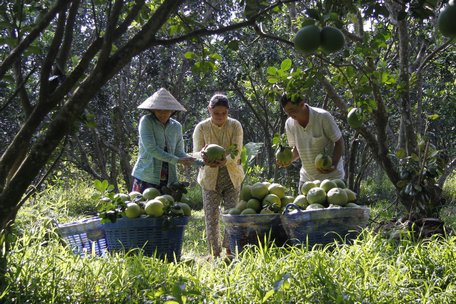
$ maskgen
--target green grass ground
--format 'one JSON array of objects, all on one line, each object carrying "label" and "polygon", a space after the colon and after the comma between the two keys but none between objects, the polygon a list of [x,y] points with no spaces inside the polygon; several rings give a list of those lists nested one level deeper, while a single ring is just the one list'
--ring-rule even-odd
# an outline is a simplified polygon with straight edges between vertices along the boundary
[{"label": "green grass ground", "polygon": [[[423,241],[415,241],[410,235],[404,234],[399,240],[391,239],[372,233],[370,227],[363,233],[363,237],[351,245],[342,245],[311,250],[301,246],[281,247],[273,246],[248,248],[231,261],[224,259],[208,259],[208,251],[204,233],[203,211],[194,211],[186,230],[182,250],[182,257],[180,263],[166,262],[139,254],[111,254],[105,257],[74,255],[70,249],[62,243],[52,223],[53,218],[65,222],[91,216],[95,211],[91,197],[92,193],[81,185],[71,190],[49,189],[22,208],[17,220],[16,238],[10,251],[7,277],[8,287],[0,297],[0,303],[227,303],[453,303],[456,295],[456,236],[438,237]],[[373,220],[394,216],[394,205],[385,202],[370,206]],[[450,205],[445,209],[451,224],[454,217],[454,206]]]}]

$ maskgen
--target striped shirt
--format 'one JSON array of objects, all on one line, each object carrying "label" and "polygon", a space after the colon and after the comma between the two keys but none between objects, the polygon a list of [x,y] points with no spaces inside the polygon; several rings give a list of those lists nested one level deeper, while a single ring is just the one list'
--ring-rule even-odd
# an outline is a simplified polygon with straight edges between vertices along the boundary
[{"label": "striped shirt", "polygon": [[297,120],[290,117],[286,121],[285,126],[289,147],[296,146],[302,165],[300,172],[300,182],[316,180],[344,178],[344,169],[343,158],[339,160],[336,170],[328,174],[324,174],[318,171],[315,166],[315,159],[318,154],[322,153],[326,150],[331,156],[334,148],[334,143],[343,136],[333,117],[329,112],[323,109],[306,105],[309,110],[309,121],[306,127],[302,127]]},{"label": "striped shirt", "polygon": [[138,158],[132,172],[132,176],[149,183],[159,185],[162,167],[163,163],[168,163],[168,184],[178,181],[176,164],[180,157],[188,157],[184,150],[184,144],[183,140],[182,127],[180,123],[171,118],[164,126],[153,114],[149,114],[141,117],[138,128],[139,132],[139,152]]},{"label": "striped shirt", "polygon": [[[235,158],[227,157],[226,165],[231,181],[236,189],[240,187],[244,178],[244,173],[241,165],[240,164],[240,156],[243,145],[243,130],[240,122],[232,118],[228,117],[228,120],[220,127],[212,123],[211,118],[209,118],[199,123],[195,128],[193,135],[193,147],[194,157],[201,157],[200,152],[203,147],[208,144],[217,144],[227,149],[231,144],[236,144],[239,152]],[[219,167],[213,168],[205,166],[200,168],[197,180],[204,190],[210,190],[215,191]]]}]

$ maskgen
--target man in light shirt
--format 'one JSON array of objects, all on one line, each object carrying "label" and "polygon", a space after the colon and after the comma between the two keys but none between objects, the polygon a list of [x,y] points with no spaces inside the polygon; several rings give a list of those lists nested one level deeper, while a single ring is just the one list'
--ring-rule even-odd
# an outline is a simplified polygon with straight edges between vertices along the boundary
[{"label": "man in light shirt", "polygon": [[[277,165],[284,167],[288,166],[296,159],[300,158],[302,165],[300,171],[299,192],[303,183],[307,181],[330,179],[343,179],[345,174],[343,161],[344,145],[342,134],[333,117],[329,112],[323,109],[309,106],[302,97],[293,100],[285,94],[281,98],[281,105],[285,112],[289,117],[285,123],[285,128],[289,146],[292,147],[293,157],[289,163],[283,163],[277,160]],[[315,161],[316,156],[324,151],[328,152],[332,159],[332,164],[331,168],[321,169],[316,168]]]},{"label": "man in light shirt", "polygon": [[204,147],[210,144],[216,144],[228,150],[229,146],[236,145],[238,151],[242,151],[243,141],[243,130],[239,121],[228,116],[229,108],[229,102],[227,96],[220,94],[215,94],[211,99],[208,106],[210,117],[200,122],[195,128],[193,135],[193,148],[194,156],[199,156],[205,161],[205,165],[199,169],[198,182],[202,186],[203,200],[203,206],[205,214],[206,230],[207,240],[211,253],[216,257],[220,257],[222,246],[227,249],[227,255],[231,255],[229,248],[229,240],[225,233],[221,247],[220,242],[219,211],[220,205],[226,209],[233,208],[237,203],[242,182],[244,178],[244,173],[240,161],[240,152],[234,158],[227,154],[223,160],[209,163],[204,156]]}]

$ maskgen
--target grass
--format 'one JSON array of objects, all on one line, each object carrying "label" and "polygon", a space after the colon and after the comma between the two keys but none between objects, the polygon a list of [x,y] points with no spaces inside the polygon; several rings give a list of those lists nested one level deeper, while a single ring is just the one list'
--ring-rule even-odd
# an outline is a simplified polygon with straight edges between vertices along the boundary
[{"label": "grass", "polygon": [[[452,303],[456,292],[456,237],[436,238],[418,242],[404,234],[400,240],[385,239],[367,229],[359,240],[352,245],[341,245],[312,250],[297,246],[285,248],[273,246],[247,248],[231,262],[221,259],[207,259],[208,250],[204,234],[203,211],[194,211],[185,233],[181,262],[169,263],[139,254],[111,254],[106,257],[89,256],[84,258],[73,254],[69,248],[63,245],[52,224],[52,218],[63,222],[81,218],[92,213],[91,191],[83,185],[74,185],[71,190],[49,189],[20,210],[15,230],[17,238],[10,251],[7,277],[8,287],[6,293],[0,296],[0,303],[336,303]],[[372,218],[381,218],[390,212],[377,205],[371,206]],[[83,193],[82,197],[76,197],[74,193]]]}]

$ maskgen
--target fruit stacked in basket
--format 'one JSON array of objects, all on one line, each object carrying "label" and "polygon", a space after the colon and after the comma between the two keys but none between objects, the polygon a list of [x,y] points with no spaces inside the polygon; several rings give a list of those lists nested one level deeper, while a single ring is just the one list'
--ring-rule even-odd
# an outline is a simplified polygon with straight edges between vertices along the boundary
[{"label": "fruit stacked in basket", "polygon": [[176,182],[168,186],[163,187],[159,189],[152,187],[145,189],[142,193],[134,191],[129,193],[115,193],[107,192],[100,198],[98,207],[99,215],[103,223],[110,222],[115,222],[117,218],[124,217],[132,219],[143,217],[157,217],[166,216],[170,217],[179,216],[191,216],[191,208],[187,199],[182,195],[187,192],[186,188],[189,183]]}]

